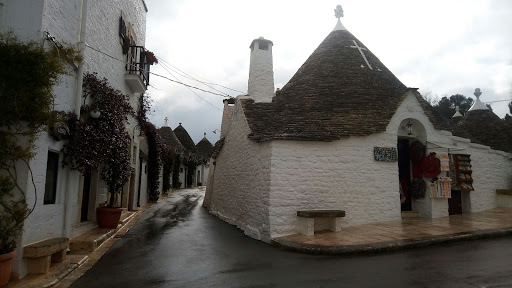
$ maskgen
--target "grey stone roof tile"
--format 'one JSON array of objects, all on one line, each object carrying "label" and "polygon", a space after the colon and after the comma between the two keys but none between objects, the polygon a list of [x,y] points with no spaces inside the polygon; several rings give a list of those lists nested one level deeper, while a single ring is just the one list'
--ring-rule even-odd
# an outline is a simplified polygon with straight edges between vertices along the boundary
[{"label": "grey stone roof tile", "polygon": [[180,124],[173,131],[176,136],[178,139],[188,152],[193,153],[197,153],[197,149],[195,144],[190,136],[184,127]]},{"label": "grey stone roof tile", "polygon": [[184,147],[175,134],[171,128],[167,126],[165,126],[158,129],[160,135],[166,144],[171,147],[178,149],[178,151],[184,151],[185,149]]},{"label": "grey stone roof tile", "polygon": [[198,153],[203,159],[203,160],[208,161],[211,157],[214,151],[214,147],[206,137],[202,137],[204,138],[196,144],[196,146]]},{"label": "grey stone roof tile", "polygon": [[[256,103],[249,99],[241,100],[251,131],[248,137],[258,141],[277,139],[323,141],[330,141],[344,137],[368,135],[385,131],[386,127],[401,101],[407,88],[381,63],[379,59],[348,31],[332,31],[307,60],[292,78],[277,94],[271,103]],[[353,41],[360,47],[372,69],[368,65]]]}]

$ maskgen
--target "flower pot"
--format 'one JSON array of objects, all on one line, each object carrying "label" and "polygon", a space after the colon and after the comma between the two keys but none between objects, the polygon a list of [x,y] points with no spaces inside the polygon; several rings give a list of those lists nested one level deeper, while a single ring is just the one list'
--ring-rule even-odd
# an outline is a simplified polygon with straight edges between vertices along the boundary
[{"label": "flower pot", "polygon": [[97,223],[99,228],[103,228],[114,229],[118,226],[121,215],[123,209],[121,208],[98,207],[96,210],[97,214]]},{"label": "flower pot", "polygon": [[12,266],[12,262],[16,254],[16,250],[12,250],[14,251],[5,254],[1,254],[0,257],[0,288],[6,288],[8,284],[10,276]]}]

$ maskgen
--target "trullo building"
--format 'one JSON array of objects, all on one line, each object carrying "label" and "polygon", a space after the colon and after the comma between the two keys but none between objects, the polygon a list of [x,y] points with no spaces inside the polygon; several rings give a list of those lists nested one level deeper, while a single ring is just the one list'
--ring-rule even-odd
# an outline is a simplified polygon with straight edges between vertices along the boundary
[{"label": "trullo building", "polygon": [[[224,101],[224,110],[221,138],[216,144],[205,197],[204,206],[212,213],[243,230],[249,236],[267,242],[276,237],[297,233],[297,211],[305,209],[338,209],[346,211],[341,227],[399,219],[403,211],[412,211],[425,218],[446,216],[450,213],[466,213],[489,209],[511,203],[497,200],[496,189],[511,188],[510,170],[512,166],[510,147],[500,148],[483,145],[486,141],[474,141],[469,134],[434,115],[430,106],[414,88],[408,88],[360,41],[343,26],[339,19],[342,13],[340,6],[335,12],[339,22],[283,88],[274,92],[272,53],[273,42],[263,38],[254,39],[250,46],[250,66],[247,95]],[[460,190],[451,191],[450,184]],[[452,192],[459,195],[451,199]],[[322,229],[321,224],[314,229]]]}]

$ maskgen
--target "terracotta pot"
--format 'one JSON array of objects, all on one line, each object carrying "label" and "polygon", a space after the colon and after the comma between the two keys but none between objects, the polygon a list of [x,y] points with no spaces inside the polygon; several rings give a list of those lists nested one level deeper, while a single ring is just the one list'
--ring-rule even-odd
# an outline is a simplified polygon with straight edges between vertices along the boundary
[{"label": "terracotta pot", "polygon": [[1,254],[0,257],[0,288],[6,288],[8,284],[10,276],[12,266],[12,262],[16,254],[16,250],[12,250],[14,251],[5,254]]},{"label": "terracotta pot", "polygon": [[114,229],[118,226],[121,215],[123,209],[121,208],[98,207],[96,210],[97,214],[97,223],[99,227],[99,228],[103,228]]}]

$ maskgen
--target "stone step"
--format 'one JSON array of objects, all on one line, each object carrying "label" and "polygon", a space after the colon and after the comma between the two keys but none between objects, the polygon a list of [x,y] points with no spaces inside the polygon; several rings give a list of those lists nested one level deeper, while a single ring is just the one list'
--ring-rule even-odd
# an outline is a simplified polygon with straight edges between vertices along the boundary
[{"label": "stone step", "polygon": [[121,217],[119,223],[122,227],[123,226],[129,221],[136,215],[137,211],[124,211],[121,215]]},{"label": "stone step", "polygon": [[401,211],[401,218],[420,218],[419,212],[413,211]]},{"label": "stone step", "polygon": [[115,233],[117,229],[107,229],[95,228],[88,231],[72,239],[71,239],[69,248],[72,254],[87,254],[94,251],[104,242],[111,237]]},{"label": "stone step", "polygon": [[137,211],[123,211],[120,218],[118,227],[115,229],[102,229],[97,227],[85,232],[70,240],[69,248],[71,254],[78,254],[78,255],[90,253],[94,251],[103,243],[111,237],[122,227],[132,219],[136,215]]}]

